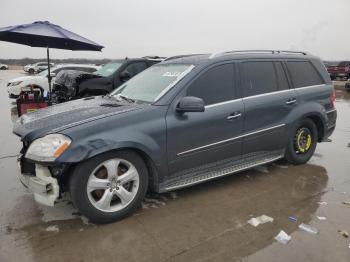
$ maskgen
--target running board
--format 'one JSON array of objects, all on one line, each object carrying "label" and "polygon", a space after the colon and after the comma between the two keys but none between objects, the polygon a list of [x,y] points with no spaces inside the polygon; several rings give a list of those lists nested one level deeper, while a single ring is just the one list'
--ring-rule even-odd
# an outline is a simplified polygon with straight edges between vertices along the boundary
[{"label": "running board", "polygon": [[206,172],[203,173],[197,176],[191,177],[173,182],[166,185],[164,189],[164,191],[169,191],[190,186],[227,175],[236,173],[250,168],[268,163],[273,162],[284,157],[283,156],[283,155],[274,156],[274,157],[266,158],[264,158],[260,160],[252,161],[248,161],[244,163],[242,163],[216,171]]}]

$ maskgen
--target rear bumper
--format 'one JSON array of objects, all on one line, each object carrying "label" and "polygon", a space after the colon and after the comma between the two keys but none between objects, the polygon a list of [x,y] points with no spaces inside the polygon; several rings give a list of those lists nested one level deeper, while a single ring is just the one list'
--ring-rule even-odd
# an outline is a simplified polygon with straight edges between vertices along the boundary
[{"label": "rear bumper", "polygon": [[327,118],[327,122],[325,128],[324,135],[322,141],[328,140],[326,139],[331,136],[335,129],[336,125],[337,114],[337,110],[335,108],[331,110],[327,112],[326,111]]},{"label": "rear bumper", "polygon": [[49,206],[54,206],[55,202],[59,196],[59,186],[57,180],[51,176],[51,171],[46,167],[35,163],[35,175],[26,173],[22,173],[21,165],[19,160],[18,163],[18,167],[19,171],[18,173],[19,179],[24,186],[28,188],[32,193],[33,191],[35,201],[41,204]]}]

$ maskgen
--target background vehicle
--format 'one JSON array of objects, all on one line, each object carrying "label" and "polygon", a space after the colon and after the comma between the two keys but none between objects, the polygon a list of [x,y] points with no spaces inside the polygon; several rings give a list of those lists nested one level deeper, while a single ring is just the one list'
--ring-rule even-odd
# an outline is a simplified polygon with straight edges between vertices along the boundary
[{"label": "background vehicle", "polygon": [[346,83],[345,85],[345,89],[349,92],[350,92],[350,78],[349,78]]},{"label": "background vehicle", "polygon": [[16,122],[14,133],[21,137],[24,146],[21,152],[24,156],[20,160],[23,184],[34,184],[35,198],[40,203],[52,205],[62,192],[69,191],[73,202],[80,212],[94,222],[105,223],[121,219],[134,211],[140,204],[148,188],[157,192],[169,191],[189,186],[283,158],[294,164],[305,164],[312,156],[318,142],[322,142],[330,136],[335,128],[337,112],[334,106],[335,95],[333,85],[323,64],[319,59],[301,52],[263,51],[236,51],[213,54],[171,58],[148,69],[136,76],[107,96],[90,97],[61,104],[23,116]]},{"label": "background vehicle", "polygon": [[0,62],[0,70],[8,70],[9,68],[9,66],[5,64],[1,64]]},{"label": "background vehicle", "polygon": [[336,65],[331,65],[327,66],[327,70],[330,75],[331,79],[334,80],[338,77],[342,78],[346,78],[346,79],[350,78],[350,61],[343,61]]},{"label": "background vehicle", "polygon": [[[26,65],[23,68],[24,71],[30,73],[30,74],[39,73],[47,69],[48,68],[47,63],[48,62],[38,62],[38,63]],[[53,67],[54,65],[54,63],[50,63],[50,67]]]},{"label": "background vehicle", "polygon": [[[34,76],[26,76],[13,79],[7,83],[8,93],[10,98],[17,98],[23,88],[29,87],[29,86],[42,88],[47,91],[49,90],[48,81],[47,76],[48,78],[48,71],[46,70]],[[94,65],[72,64],[60,64],[51,68],[51,78],[55,78],[58,73],[63,70],[78,70],[88,72],[94,72],[100,68],[100,67]]]},{"label": "background vehicle", "polygon": [[57,76],[53,85],[53,99],[57,102],[63,102],[83,97],[97,95],[104,95],[109,93],[116,88],[133,77],[147,68],[165,59],[164,58],[156,57],[143,57],[145,58],[132,59],[116,60],[105,65],[93,74],[89,74],[78,72],[62,72]]}]

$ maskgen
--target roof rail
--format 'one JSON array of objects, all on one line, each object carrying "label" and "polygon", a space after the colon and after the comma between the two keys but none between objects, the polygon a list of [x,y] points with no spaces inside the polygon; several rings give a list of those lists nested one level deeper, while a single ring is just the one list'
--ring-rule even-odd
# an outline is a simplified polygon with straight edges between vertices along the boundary
[{"label": "roof rail", "polygon": [[209,59],[211,59],[225,55],[231,54],[246,53],[262,53],[279,54],[283,53],[286,54],[296,54],[307,55],[307,53],[302,51],[297,51],[279,50],[235,50],[231,51],[212,53],[209,57]]},{"label": "roof rail", "polygon": [[164,61],[167,61],[175,59],[187,57],[199,55],[204,55],[202,54],[189,54],[185,55],[179,55],[166,58]]}]

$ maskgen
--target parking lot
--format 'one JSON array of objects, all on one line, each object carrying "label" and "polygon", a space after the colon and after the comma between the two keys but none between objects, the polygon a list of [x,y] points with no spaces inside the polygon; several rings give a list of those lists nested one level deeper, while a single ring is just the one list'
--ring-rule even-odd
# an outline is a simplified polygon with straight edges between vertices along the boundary
[{"label": "parking lot", "polygon": [[[337,126],[330,142],[319,144],[315,154],[308,164],[297,166],[288,165],[282,161],[253,169],[186,189],[159,195],[148,195],[143,203],[143,207],[134,215],[119,222],[106,225],[93,225],[78,214],[71,204],[68,198],[54,208],[39,206],[34,202],[33,197],[20,183],[17,178],[16,156],[21,148],[19,138],[12,134],[12,122],[16,119],[15,104],[7,97],[6,82],[23,74],[20,70],[0,71],[0,175],[0,261],[194,261],[311,261],[350,261],[350,239],[343,236],[338,231],[350,232],[350,205],[342,203],[350,201],[350,93],[345,92],[341,82],[337,82],[336,95],[336,105],[338,112]],[[273,222],[254,227],[246,222],[250,219],[264,214],[273,218]],[[293,237],[287,245],[280,244],[273,238],[282,230]],[[315,235],[297,229],[300,223],[310,224],[320,231]],[[324,221],[316,217],[326,217]],[[292,215],[297,221],[289,219]]]}]

